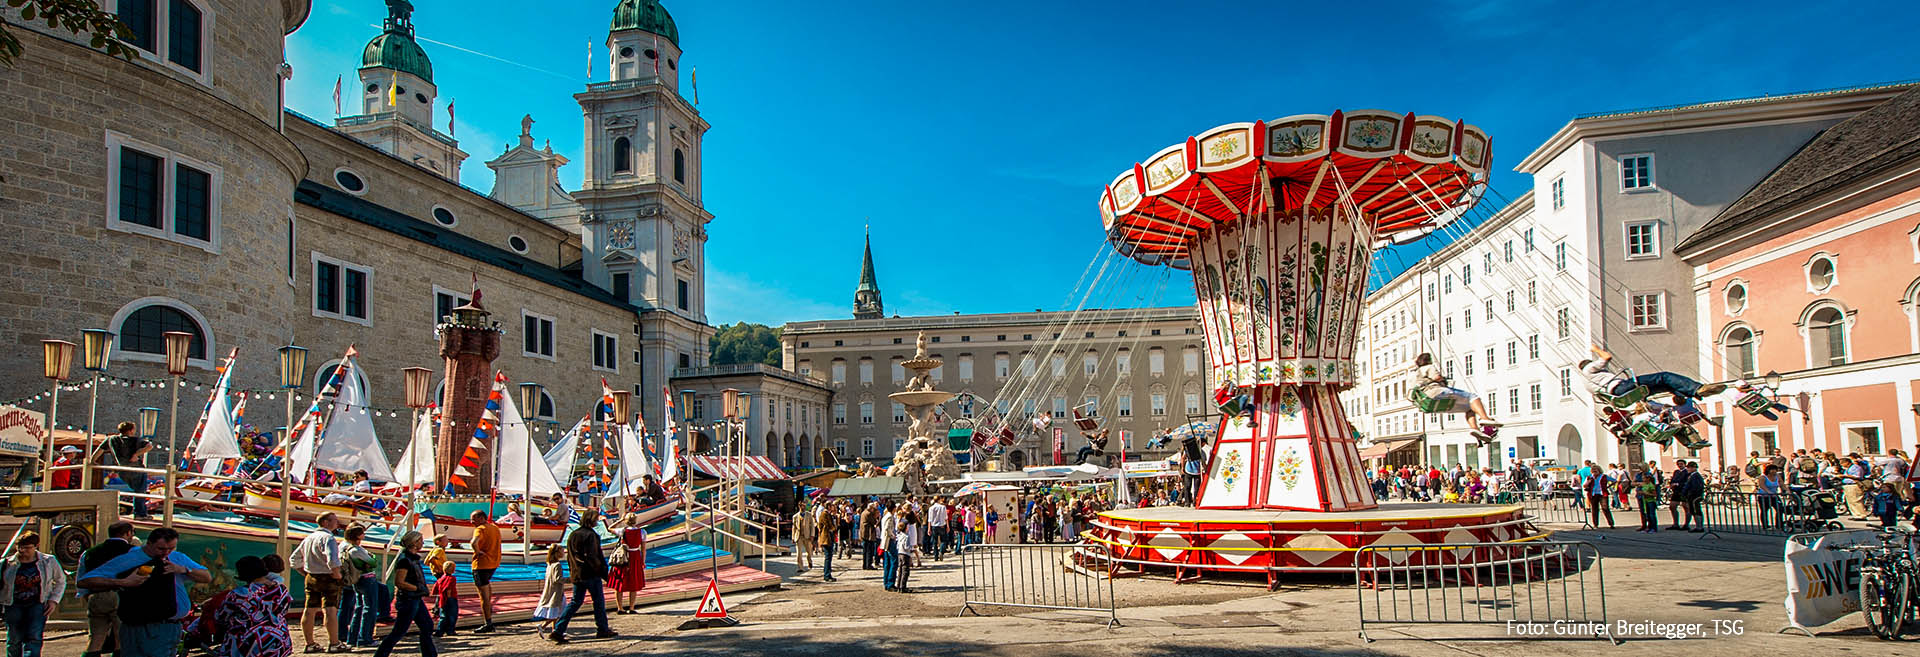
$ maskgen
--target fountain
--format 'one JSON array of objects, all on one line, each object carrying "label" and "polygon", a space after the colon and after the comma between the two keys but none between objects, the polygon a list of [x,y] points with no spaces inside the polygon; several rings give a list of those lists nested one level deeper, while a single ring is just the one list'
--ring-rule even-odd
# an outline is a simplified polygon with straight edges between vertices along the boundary
[{"label": "fountain", "polygon": [[900,363],[903,368],[914,373],[905,390],[890,394],[889,398],[904,405],[911,420],[907,439],[896,453],[887,475],[905,478],[908,492],[916,495],[925,493],[926,481],[957,477],[961,471],[949,448],[940,437],[935,436],[935,413],[939,406],[954,398],[958,394],[935,390],[930,371],[941,366],[943,361],[927,356],[928,338],[922,331],[916,338],[915,356]]}]

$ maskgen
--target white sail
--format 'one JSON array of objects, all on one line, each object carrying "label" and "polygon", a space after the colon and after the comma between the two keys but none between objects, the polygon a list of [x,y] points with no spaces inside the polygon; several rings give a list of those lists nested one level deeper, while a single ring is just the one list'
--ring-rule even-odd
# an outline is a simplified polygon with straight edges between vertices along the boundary
[{"label": "white sail", "polygon": [[638,491],[638,484],[644,476],[653,474],[646,457],[642,441],[637,431],[631,425],[621,425],[619,429],[620,437],[619,452],[621,463],[616,484],[621,495]]},{"label": "white sail", "polygon": [[350,383],[341,386],[335,407],[318,442],[317,452],[314,456],[313,466],[341,472],[366,471],[374,481],[393,482],[394,476],[373,427],[361,387]]},{"label": "white sail", "polygon": [[421,411],[422,417],[418,420],[412,437],[395,469],[393,482],[410,486],[414,485],[433,484],[435,475],[434,428],[427,411]]},{"label": "white sail", "polygon": [[228,393],[231,371],[231,366],[219,379],[209,404],[200,421],[201,430],[196,444],[191,447],[192,458],[209,460],[217,463],[220,459],[241,457],[233,422],[233,410],[228,398]]},{"label": "white sail", "polygon": [[495,470],[495,489],[500,492],[537,496],[548,496],[559,493],[561,489],[544,457],[539,457],[526,423],[520,415],[511,395],[503,395],[500,412],[499,429],[494,450],[498,458]]},{"label": "white sail", "polygon": [[289,473],[292,480],[298,482],[305,482],[310,471],[313,459],[316,439],[316,423],[308,422],[289,454]]},{"label": "white sail", "polygon": [[583,418],[544,454],[543,458],[555,480],[561,482],[568,481],[571,477],[581,435],[589,420]]}]

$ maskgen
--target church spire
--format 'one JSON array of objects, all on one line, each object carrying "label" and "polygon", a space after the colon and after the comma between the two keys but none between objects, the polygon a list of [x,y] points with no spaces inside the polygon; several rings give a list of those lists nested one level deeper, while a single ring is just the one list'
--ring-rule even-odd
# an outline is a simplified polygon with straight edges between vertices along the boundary
[{"label": "church spire", "polygon": [[873,263],[870,234],[866,237],[860,281],[856,291],[854,303],[854,318],[859,319],[878,319],[885,315],[880,290],[878,286]]}]

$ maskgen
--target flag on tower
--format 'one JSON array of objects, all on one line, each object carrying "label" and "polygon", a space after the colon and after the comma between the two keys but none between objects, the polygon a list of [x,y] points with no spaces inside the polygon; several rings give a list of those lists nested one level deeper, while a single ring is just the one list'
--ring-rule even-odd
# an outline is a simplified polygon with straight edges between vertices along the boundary
[{"label": "flag on tower", "polygon": [[342,76],[337,76],[332,95],[336,117],[342,114]]},{"label": "flag on tower", "polygon": [[659,69],[659,61],[661,54],[659,48],[659,40],[657,34],[653,38],[653,47],[649,52],[655,77],[658,78],[660,74]]},{"label": "flag on tower", "polygon": [[693,101],[695,105],[699,105],[697,81],[697,67],[690,67],[690,81],[693,97]]},{"label": "flag on tower", "polygon": [[587,79],[591,83],[593,76],[593,48],[591,38],[586,41]]},{"label": "flag on tower", "polygon": [[397,73],[393,75],[388,92],[388,103],[389,107],[397,107],[398,95],[398,88]]}]

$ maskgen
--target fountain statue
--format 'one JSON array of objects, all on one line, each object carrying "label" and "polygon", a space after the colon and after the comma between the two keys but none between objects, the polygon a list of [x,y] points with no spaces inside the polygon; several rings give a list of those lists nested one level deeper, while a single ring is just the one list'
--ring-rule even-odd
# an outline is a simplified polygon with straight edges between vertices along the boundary
[{"label": "fountain statue", "polygon": [[925,493],[927,481],[956,478],[962,471],[942,436],[935,436],[935,414],[940,405],[954,398],[957,394],[935,390],[930,371],[941,366],[943,361],[927,356],[927,335],[923,332],[917,335],[915,356],[900,363],[903,368],[913,373],[904,391],[889,394],[890,399],[902,404],[911,420],[907,438],[896,454],[886,475],[904,477],[908,492],[916,495]]}]

